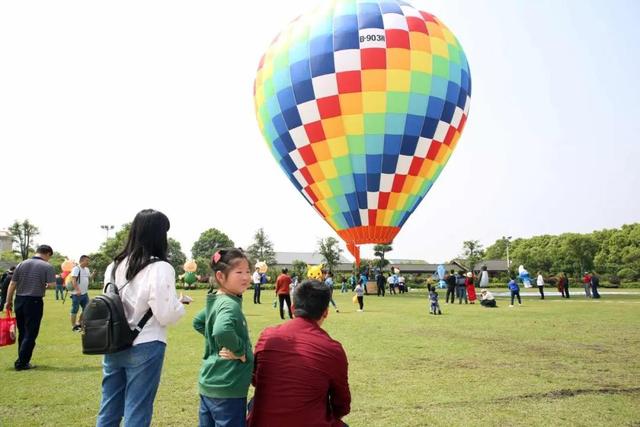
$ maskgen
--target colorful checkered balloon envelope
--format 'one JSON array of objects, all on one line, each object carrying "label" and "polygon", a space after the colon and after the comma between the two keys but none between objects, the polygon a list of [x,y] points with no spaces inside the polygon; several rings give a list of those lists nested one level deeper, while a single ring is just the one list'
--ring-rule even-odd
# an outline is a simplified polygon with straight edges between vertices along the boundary
[{"label": "colorful checkered balloon envelope", "polygon": [[359,263],[359,244],[390,243],[435,182],[456,146],[467,119],[471,89],[469,66],[463,50],[454,35],[434,16],[416,9],[406,2],[391,0],[329,0],[311,13],[299,17],[278,35],[260,61],[254,87],[254,96],[258,123],[273,155],[295,187],[339,235]]}]

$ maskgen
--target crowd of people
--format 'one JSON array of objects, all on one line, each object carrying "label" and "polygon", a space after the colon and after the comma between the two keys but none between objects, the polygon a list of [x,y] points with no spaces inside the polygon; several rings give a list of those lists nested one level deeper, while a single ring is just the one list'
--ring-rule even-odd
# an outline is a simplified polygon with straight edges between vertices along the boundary
[{"label": "crowd of people", "polygon": [[[349,413],[351,400],[348,381],[347,356],[341,344],[331,338],[322,327],[331,307],[340,313],[333,297],[334,277],[330,271],[320,271],[313,279],[300,282],[284,268],[276,280],[274,306],[278,305],[282,324],[264,329],[253,349],[242,307],[242,295],[253,284],[253,304],[261,304],[261,288],[267,277],[258,267],[253,273],[248,258],[240,248],[219,249],[211,258],[211,267],[217,287],[209,290],[204,308],[193,319],[193,328],[203,336],[204,354],[198,381],[200,397],[199,426],[264,426],[268,425],[289,426],[308,425],[311,419],[318,426],[343,426],[342,418]],[[129,349],[104,355],[101,400],[97,414],[97,426],[118,426],[124,417],[125,426],[150,426],[153,410],[153,404],[159,385],[167,342],[167,328],[179,321],[191,299],[176,293],[175,270],[167,260],[169,220],[163,213],[153,210],[143,210],[134,218],[125,248],[105,270],[105,284],[112,283],[119,289],[127,322],[131,329],[138,328],[139,333]],[[18,330],[18,356],[14,364],[15,371],[33,370],[31,362],[44,310],[44,294],[47,287],[56,288],[56,298],[64,299],[62,282],[49,262],[53,252],[50,246],[40,245],[33,258],[24,261],[0,277],[0,309],[15,310]],[[483,307],[497,308],[496,298],[486,287],[489,283],[487,270],[483,268],[479,275],[452,271],[439,277],[446,286],[445,304],[475,304],[478,300]],[[90,258],[84,255],[69,273],[70,279],[66,290],[71,292],[70,322],[73,331],[81,331],[82,315],[89,302]],[[375,269],[374,274],[378,297],[405,293],[408,289],[398,270],[392,268],[390,275]],[[359,276],[341,277],[341,293],[354,291],[353,302],[358,304],[358,312],[363,312],[369,276],[363,271]],[[528,274],[521,265],[519,276],[509,278],[510,307],[522,303],[519,281],[526,287],[533,287]],[[586,298],[599,298],[599,277],[594,274],[585,274],[582,280]],[[429,314],[442,315],[437,288],[429,283]],[[570,298],[568,277],[562,272],[555,281],[563,298]],[[543,300],[545,279],[539,271],[535,282]],[[250,384],[256,387],[253,400],[246,402]],[[476,283],[482,288],[478,296]]]},{"label": "crowd of people", "polygon": [[[205,306],[193,319],[194,330],[203,336],[204,354],[198,380],[200,404],[198,416],[200,426],[293,426],[308,425],[334,427],[347,426],[341,419],[350,412],[351,398],[348,380],[347,356],[341,344],[329,336],[322,326],[329,314],[329,305],[332,300],[333,279],[331,273],[326,273],[322,280],[293,281],[285,268],[277,280],[276,289],[282,319],[285,306],[290,319],[280,325],[263,329],[254,348],[251,343],[246,319],[242,311],[242,295],[255,281],[247,256],[240,248],[219,249],[212,257],[211,266],[217,286],[207,294]],[[113,283],[119,291],[127,322],[133,331],[137,327],[139,332],[128,349],[104,355],[101,400],[98,407],[96,426],[118,426],[124,418],[124,426],[147,426],[151,424],[154,401],[160,382],[167,341],[167,329],[183,317],[190,298],[176,293],[176,274],[167,257],[169,220],[163,213],[153,210],[142,210],[134,218],[125,248],[105,270],[105,284]],[[36,368],[31,362],[43,314],[45,289],[56,287],[56,275],[49,261],[53,254],[51,246],[40,245],[33,258],[24,261],[5,275],[3,282],[8,280],[5,306],[16,313],[18,332],[18,357],[13,365],[17,372]],[[74,276],[71,315],[72,329],[77,330],[79,308],[85,308],[85,286],[90,274],[88,257],[83,257],[70,274]],[[252,401],[246,402],[250,384],[256,389]],[[260,292],[254,295],[254,302],[260,304]]]}]

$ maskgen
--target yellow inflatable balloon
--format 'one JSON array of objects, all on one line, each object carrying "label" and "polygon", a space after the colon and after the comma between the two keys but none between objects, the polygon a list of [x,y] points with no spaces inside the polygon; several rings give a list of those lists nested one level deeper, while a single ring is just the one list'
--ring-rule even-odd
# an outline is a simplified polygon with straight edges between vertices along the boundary
[{"label": "yellow inflatable balloon", "polygon": [[257,263],[256,261],[255,267],[258,268],[259,273],[263,274],[267,272],[268,268],[268,265],[263,261],[258,261]]},{"label": "yellow inflatable balloon", "polygon": [[307,272],[307,276],[308,278],[321,281],[323,278],[322,270],[323,266],[323,264],[318,264],[320,265],[312,266],[308,266]]},{"label": "yellow inflatable balloon", "polygon": [[184,271],[187,272],[195,272],[197,269],[197,263],[192,259],[193,260],[188,260],[183,266]]},{"label": "yellow inflatable balloon", "polygon": [[66,259],[61,265],[61,270],[64,272],[70,272],[74,268],[75,264],[72,260]]}]

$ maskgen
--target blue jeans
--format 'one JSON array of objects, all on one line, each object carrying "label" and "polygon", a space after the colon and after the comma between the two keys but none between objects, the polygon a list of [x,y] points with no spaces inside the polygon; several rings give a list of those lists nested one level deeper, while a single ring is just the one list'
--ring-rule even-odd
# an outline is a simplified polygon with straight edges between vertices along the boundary
[{"label": "blue jeans", "polygon": [[83,313],[89,302],[89,299],[88,294],[84,294],[80,295],[73,294],[71,295],[72,303],[71,310],[71,314],[77,314],[79,310],[80,307],[82,307]]},{"label": "blue jeans", "polygon": [[200,395],[199,423],[199,427],[246,427],[247,398],[212,398]]},{"label": "blue jeans", "polygon": [[64,289],[62,285],[56,285],[55,288],[55,296],[57,301],[59,299],[58,296],[59,295],[60,295],[60,299],[63,299],[64,297]]},{"label": "blue jeans", "polygon": [[97,427],[119,426],[123,415],[125,420],[124,427],[150,426],[153,410],[153,404],[160,380],[166,344],[159,341],[153,341],[134,346],[126,350],[117,353],[104,355],[103,364],[102,398],[96,424]]}]

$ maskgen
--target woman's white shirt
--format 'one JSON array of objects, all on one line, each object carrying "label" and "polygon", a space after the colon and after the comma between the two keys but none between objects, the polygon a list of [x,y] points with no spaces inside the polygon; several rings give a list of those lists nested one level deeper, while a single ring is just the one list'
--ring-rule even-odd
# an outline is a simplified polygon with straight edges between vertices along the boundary
[{"label": "woman's white shirt", "polygon": [[[132,345],[155,341],[167,342],[167,326],[176,323],[185,313],[185,308],[178,298],[175,287],[175,270],[169,263],[162,261],[154,262],[143,269],[123,288],[127,282],[126,278],[127,258],[116,268],[115,279],[123,304],[126,317],[131,329],[135,328],[150,307],[153,314]],[[113,267],[113,263],[106,268],[104,284],[109,283]]]}]

